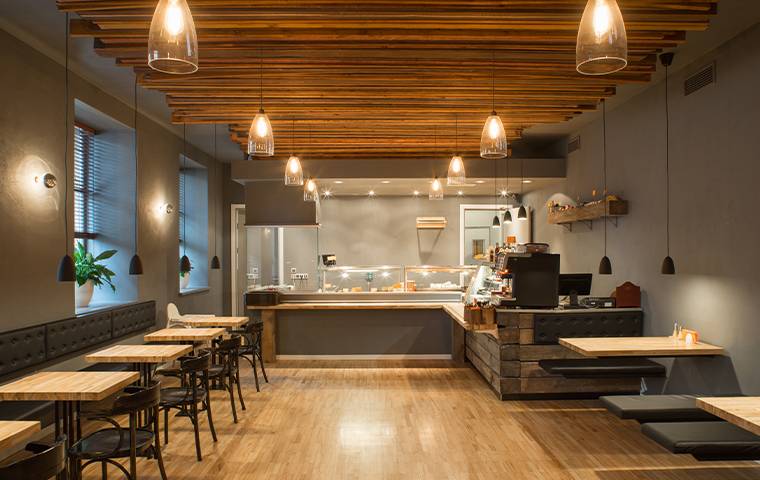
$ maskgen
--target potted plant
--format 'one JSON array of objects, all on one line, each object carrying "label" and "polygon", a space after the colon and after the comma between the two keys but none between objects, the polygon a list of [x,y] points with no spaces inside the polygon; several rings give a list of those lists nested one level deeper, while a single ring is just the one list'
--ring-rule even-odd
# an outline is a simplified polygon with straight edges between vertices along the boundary
[{"label": "potted plant", "polygon": [[118,252],[115,250],[107,250],[95,256],[88,252],[82,242],[78,242],[74,252],[74,258],[77,287],[76,285],[75,296],[76,307],[81,308],[87,307],[91,301],[95,286],[100,288],[103,284],[107,284],[115,293],[116,289],[112,281],[115,273],[109,269],[101,262],[110,258]]},{"label": "potted plant", "polygon": [[190,280],[190,271],[195,267],[191,266],[190,265],[190,270],[184,271],[181,269],[179,273],[180,277],[180,289],[183,290],[187,288],[189,284]]}]

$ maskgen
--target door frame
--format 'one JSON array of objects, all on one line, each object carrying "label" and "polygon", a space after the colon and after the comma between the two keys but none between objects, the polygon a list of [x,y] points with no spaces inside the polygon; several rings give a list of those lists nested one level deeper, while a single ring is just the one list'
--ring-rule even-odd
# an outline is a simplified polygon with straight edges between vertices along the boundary
[{"label": "door frame", "polygon": [[233,316],[238,316],[242,314],[238,312],[237,293],[237,280],[238,254],[237,229],[237,216],[238,210],[245,210],[245,204],[236,204],[232,203],[230,207],[230,238],[231,266],[230,270],[231,280],[231,311]]}]

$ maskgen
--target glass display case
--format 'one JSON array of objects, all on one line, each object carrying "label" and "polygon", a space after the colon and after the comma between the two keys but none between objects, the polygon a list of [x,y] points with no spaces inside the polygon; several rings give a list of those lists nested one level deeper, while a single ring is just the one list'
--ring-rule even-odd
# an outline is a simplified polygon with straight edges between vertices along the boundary
[{"label": "glass display case", "polygon": [[404,292],[403,266],[381,265],[383,266],[338,266],[320,267],[320,292],[342,292],[346,293],[371,292]]},{"label": "glass display case", "polygon": [[490,302],[494,293],[499,292],[505,293],[503,287],[509,287],[509,282],[504,280],[494,268],[486,265],[480,265],[472,276],[465,294],[464,303],[468,305],[475,303],[481,304]]},{"label": "glass display case", "polygon": [[438,266],[422,265],[420,266],[409,266],[405,267],[405,281],[406,291],[464,291],[470,283],[471,278],[476,272],[477,266],[473,265],[457,266]]}]

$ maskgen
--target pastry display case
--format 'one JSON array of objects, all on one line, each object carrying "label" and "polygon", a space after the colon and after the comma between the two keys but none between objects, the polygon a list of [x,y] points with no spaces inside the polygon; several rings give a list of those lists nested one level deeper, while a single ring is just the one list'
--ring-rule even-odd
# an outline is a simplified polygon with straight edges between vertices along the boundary
[{"label": "pastry display case", "polygon": [[350,293],[373,292],[404,292],[403,266],[383,265],[381,266],[328,266],[320,268],[320,292],[328,293],[333,292]]},{"label": "pastry display case", "polygon": [[473,265],[459,266],[443,266],[421,265],[419,266],[407,266],[404,270],[404,282],[407,292],[422,291],[456,291],[463,292],[470,283],[472,277],[476,272],[477,266]]}]

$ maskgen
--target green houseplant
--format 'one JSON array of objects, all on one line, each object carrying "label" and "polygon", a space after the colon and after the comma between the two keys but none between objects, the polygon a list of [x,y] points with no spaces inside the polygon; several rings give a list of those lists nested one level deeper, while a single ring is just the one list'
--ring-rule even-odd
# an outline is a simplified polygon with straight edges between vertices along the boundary
[{"label": "green houseplant", "polygon": [[184,271],[181,267],[179,272],[180,280],[180,290],[185,289],[188,287],[190,278],[190,271],[195,268],[191,265],[189,269],[190,270]]},{"label": "green houseplant", "polygon": [[106,250],[95,256],[87,250],[82,242],[78,242],[74,252],[74,259],[76,280],[77,286],[75,294],[76,306],[80,308],[88,306],[91,300],[95,285],[99,288],[105,283],[115,292],[116,288],[111,279],[117,274],[105,266],[102,262],[114,256],[118,252],[115,250]]}]

